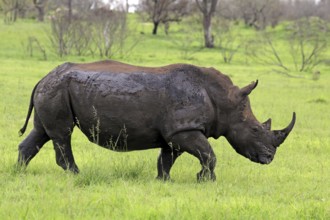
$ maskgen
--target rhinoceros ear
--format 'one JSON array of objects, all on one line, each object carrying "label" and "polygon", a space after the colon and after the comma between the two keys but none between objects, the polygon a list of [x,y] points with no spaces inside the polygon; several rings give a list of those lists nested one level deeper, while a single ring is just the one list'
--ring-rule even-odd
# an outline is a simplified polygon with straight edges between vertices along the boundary
[{"label": "rhinoceros ear", "polygon": [[263,123],[262,124],[266,130],[271,130],[271,118],[268,119],[268,120]]},{"label": "rhinoceros ear", "polygon": [[255,81],[257,82],[252,82],[252,83],[246,86],[241,89],[240,88],[239,94],[241,97],[245,97],[249,95],[252,91],[258,84],[258,80]]}]

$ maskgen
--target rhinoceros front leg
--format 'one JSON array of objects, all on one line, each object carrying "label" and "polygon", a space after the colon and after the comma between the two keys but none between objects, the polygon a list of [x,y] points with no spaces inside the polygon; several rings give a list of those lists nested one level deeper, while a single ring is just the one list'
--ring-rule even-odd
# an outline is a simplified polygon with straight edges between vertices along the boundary
[{"label": "rhinoceros front leg", "polygon": [[168,147],[164,148],[161,149],[157,164],[158,174],[157,179],[163,180],[165,181],[170,179],[170,170],[173,165],[175,161],[182,153],[182,152],[178,150],[173,148],[172,144],[169,144]]},{"label": "rhinoceros front leg", "polygon": [[69,170],[73,172],[74,173],[79,173],[79,170],[77,165],[76,165],[72,151],[71,144],[71,136],[68,137],[59,139],[58,138],[54,138],[53,141],[54,148],[56,155],[56,163],[65,170]]},{"label": "rhinoceros front leg", "polygon": [[216,180],[216,177],[214,173],[214,169],[216,164],[216,157],[206,137],[199,131],[187,131],[185,132],[181,132],[173,136],[171,141],[176,149],[181,149],[179,150],[183,152],[187,152],[191,154],[199,159],[202,166],[202,170],[197,174],[197,181],[208,180]]}]

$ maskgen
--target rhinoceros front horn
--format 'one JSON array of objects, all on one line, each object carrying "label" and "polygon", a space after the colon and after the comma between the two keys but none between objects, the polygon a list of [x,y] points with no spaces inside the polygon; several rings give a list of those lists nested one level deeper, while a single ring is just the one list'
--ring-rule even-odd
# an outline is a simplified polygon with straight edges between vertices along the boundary
[{"label": "rhinoceros front horn", "polygon": [[273,133],[273,143],[275,147],[277,147],[281,144],[282,144],[293,128],[296,120],[296,115],[294,111],[292,119],[289,125],[285,128],[281,130],[276,130],[272,131]]}]

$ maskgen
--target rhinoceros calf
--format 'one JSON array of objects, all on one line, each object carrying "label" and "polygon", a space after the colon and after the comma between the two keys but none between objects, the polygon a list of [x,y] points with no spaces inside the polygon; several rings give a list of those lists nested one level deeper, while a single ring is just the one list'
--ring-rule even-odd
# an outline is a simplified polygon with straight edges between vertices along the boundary
[{"label": "rhinoceros calf", "polygon": [[24,134],[34,106],[34,128],[19,146],[18,164],[26,166],[48,140],[52,140],[56,155],[56,163],[64,169],[79,172],[74,159],[71,147],[71,134],[76,125],[88,138],[92,142],[109,149],[117,151],[128,151],[161,148],[157,163],[158,173],[157,178],[166,180],[170,178],[170,170],[175,161],[184,151],[198,158],[202,166],[202,170],[197,175],[198,180],[205,179],[215,180],[214,170],[216,162],[216,158],[207,138],[212,137],[216,139],[223,135],[238,153],[255,162],[263,164],[268,164],[272,161],[277,148],[285,139],[293,128],[295,121],[295,112],[289,125],[282,130],[271,130],[271,120],[261,123],[256,119],[251,110],[248,96],[257,85],[258,81],[252,83],[241,89],[234,85],[229,77],[212,68],[207,68],[184,64],[176,64],[156,68],[135,66],[109,60],[92,63],[80,64],[66,63],[57,67],[37,83],[32,92],[30,104],[26,121],[19,133]]}]

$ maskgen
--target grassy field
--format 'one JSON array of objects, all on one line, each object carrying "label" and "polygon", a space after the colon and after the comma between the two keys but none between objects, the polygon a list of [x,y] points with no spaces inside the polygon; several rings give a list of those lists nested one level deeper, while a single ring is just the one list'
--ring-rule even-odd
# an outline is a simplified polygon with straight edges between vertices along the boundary
[{"label": "grassy field", "polygon": [[[49,142],[32,161],[26,171],[18,172],[14,169],[18,145],[26,135],[19,137],[18,132],[24,122],[32,89],[36,82],[58,64],[67,61],[87,61],[100,59],[96,57],[72,57],[58,58],[50,52],[48,61],[41,61],[41,55],[37,53],[34,57],[27,56],[23,49],[23,45],[30,33],[41,36],[41,41],[46,40],[44,33],[45,25],[41,26],[31,21],[20,21],[12,25],[5,25],[0,22],[0,149],[0,219],[330,219],[330,138],[329,134],[330,128],[329,112],[330,106],[330,67],[323,64],[318,67],[321,73],[319,81],[311,81],[311,74],[301,74],[302,78],[291,78],[271,72],[271,67],[244,63],[242,57],[230,65],[224,64],[218,50],[201,50],[188,60],[182,59],[179,51],[172,42],[175,33],[170,37],[166,37],[161,30],[159,36],[148,35],[150,27],[147,23],[142,28],[145,32],[144,40],[139,44],[128,58],[120,61],[141,65],[156,66],[179,62],[187,62],[203,66],[212,66],[229,75],[236,85],[243,86],[258,78],[259,84],[250,96],[252,107],[257,118],[262,121],[273,118],[273,129],[281,129],[290,122],[293,110],[298,114],[295,128],[283,145],[279,148],[274,160],[270,165],[261,165],[253,163],[237,154],[224,139],[210,140],[218,159],[216,170],[217,182],[196,183],[196,173],[201,169],[198,160],[186,153],[178,159],[171,172],[173,181],[164,183],[156,180],[156,162],[159,150],[124,153],[118,153],[106,150],[91,143],[76,128],[72,142],[74,155],[81,172],[78,176],[66,173],[56,165],[53,147]],[[32,128],[31,119],[28,130]]]}]

